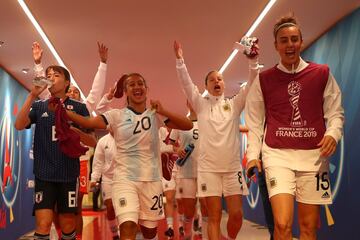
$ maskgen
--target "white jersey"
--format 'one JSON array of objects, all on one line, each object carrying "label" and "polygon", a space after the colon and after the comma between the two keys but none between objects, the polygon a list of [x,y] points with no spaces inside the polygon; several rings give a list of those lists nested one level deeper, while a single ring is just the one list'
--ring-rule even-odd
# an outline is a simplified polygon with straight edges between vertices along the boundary
[{"label": "white jersey", "polygon": [[186,95],[197,115],[199,131],[201,133],[200,144],[200,157],[198,163],[198,171],[203,172],[225,172],[240,171],[242,168],[240,162],[240,136],[239,132],[240,114],[245,105],[245,99],[253,80],[257,75],[257,70],[250,71],[251,76],[246,86],[240,89],[237,95],[229,99],[219,96],[208,95],[203,98],[198,89],[193,83],[189,75],[186,67],[182,59],[177,59],[177,74]]},{"label": "white jersey", "polygon": [[99,181],[102,176],[102,182],[106,183],[110,183],[112,180],[115,167],[115,163],[116,147],[115,141],[112,135],[109,133],[100,139],[97,144],[94,155],[92,167],[93,170],[91,176],[91,181],[94,182]]},{"label": "white jersey", "polygon": [[193,128],[190,130],[186,131],[176,130],[172,130],[170,137],[171,140],[175,141],[179,140],[180,146],[180,148],[184,148],[188,145],[192,143],[195,147],[193,151],[183,166],[178,168],[177,178],[197,178],[197,165],[198,159],[200,155],[199,144],[199,133],[197,121],[193,121]]},{"label": "white jersey", "polygon": [[159,135],[158,131],[160,126],[164,124],[160,117],[154,110],[148,109],[142,113],[137,113],[128,107],[126,108],[118,109],[114,109],[103,114],[108,124],[114,132],[114,136],[117,150],[115,160],[116,158],[116,169],[113,177],[113,181],[120,181],[125,178],[134,181],[160,181],[162,176],[161,172],[160,161]]}]

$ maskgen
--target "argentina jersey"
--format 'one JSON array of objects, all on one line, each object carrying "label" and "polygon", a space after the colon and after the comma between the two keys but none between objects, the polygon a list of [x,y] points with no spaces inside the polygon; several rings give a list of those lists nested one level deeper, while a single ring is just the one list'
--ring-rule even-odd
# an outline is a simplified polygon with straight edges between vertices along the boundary
[{"label": "argentina jersey", "polygon": [[[41,100],[33,102],[29,115],[31,124],[35,124],[35,129],[33,145],[34,163],[33,171],[35,176],[40,179],[45,181],[62,182],[68,182],[75,181],[79,175],[79,158],[71,158],[62,153],[56,137],[55,126],[55,113],[49,110],[48,109],[48,99],[46,100]],[[85,104],[68,98],[64,102],[65,108],[83,116],[90,116]],[[30,128],[29,124],[28,128]]]},{"label": "argentina jersey", "polygon": [[138,113],[128,107],[121,109],[114,109],[103,114],[108,124],[113,131],[117,149],[116,160],[116,164],[117,168],[114,173],[113,181],[120,181],[124,178],[134,181],[159,181],[161,178],[161,172],[159,156],[160,156],[159,137],[158,131],[160,126],[164,125],[159,116],[154,110],[148,109],[142,113]]},{"label": "argentina jersey", "polygon": [[181,149],[182,148],[184,148],[188,145],[192,143],[195,147],[193,151],[185,163],[182,167],[178,167],[178,172],[177,177],[180,178],[196,178],[197,176],[197,163],[199,156],[199,133],[198,128],[197,121],[193,121],[193,128],[190,130],[186,131],[176,130],[172,130],[171,134],[170,135],[170,139],[175,142],[177,140],[179,140]]}]

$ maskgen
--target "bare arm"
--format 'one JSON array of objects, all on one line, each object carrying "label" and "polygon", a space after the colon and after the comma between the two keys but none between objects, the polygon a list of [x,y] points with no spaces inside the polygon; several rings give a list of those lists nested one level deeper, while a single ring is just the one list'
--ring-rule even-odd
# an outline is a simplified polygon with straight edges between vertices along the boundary
[{"label": "bare arm", "polygon": [[77,124],[78,125],[84,128],[93,129],[106,129],[107,126],[102,116],[90,117],[85,117],[68,110],[66,112],[70,120]]},{"label": "bare arm", "polygon": [[91,147],[95,147],[97,142],[95,137],[94,134],[95,133],[86,133],[77,128],[73,127],[69,127],[73,130],[80,136],[80,141],[87,146]]},{"label": "bare arm", "polygon": [[31,121],[29,117],[29,114],[32,104],[37,98],[47,87],[47,86],[42,87],[34,86],[33,87],[31,91],[25,101],[16,118],[15,123],[15,128],[18,130],[22,130],[26,127],[31,123]]},{"label": "bare arm", "polygon": [[173,129],[185,130],[189,130],[193,128],[193,124],[192,121],[187,118],[188,117],[183,116],[170,112],[163,108],[159,101],[156,101],[150,100],[150,105],[151,103],[152,108],[156,110],[156,112],[168,118],[169,119],[169,123],[168,121],[167,126]]}]

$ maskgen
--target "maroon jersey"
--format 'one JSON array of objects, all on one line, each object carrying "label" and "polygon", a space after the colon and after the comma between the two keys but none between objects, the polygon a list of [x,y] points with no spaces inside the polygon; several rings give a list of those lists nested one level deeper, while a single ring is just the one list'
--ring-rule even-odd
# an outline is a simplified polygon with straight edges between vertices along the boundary
[{"label": "maroon jersey", "polygon": [[260,74],[260,84],[264,98],[266,119],[266,134],[265,141],[267,145],[273,148],[308,149],[315,149],[323,137],[326,129],[323,110],[323,95],[329,76],[329,69],[327,65],[322,65],[313,63],[309,63],[307,67],[301,71],[293,74],[281,71],[276,66],[261,73]]}]

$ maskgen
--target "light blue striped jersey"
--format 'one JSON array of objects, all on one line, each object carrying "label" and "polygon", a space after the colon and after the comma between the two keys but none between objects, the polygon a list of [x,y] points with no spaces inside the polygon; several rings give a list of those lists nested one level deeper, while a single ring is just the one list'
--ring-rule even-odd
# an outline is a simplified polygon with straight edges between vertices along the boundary
[{"label": "light blue striped jersey", "polygon": [[142,113],[138,113],[128,107],[126,108],[118,109],[114,109],[103,114],[108,124],[112,129],[114,133],[114,137],[116,144],[117,151],[115,159],[116,159],[116,169],[114,173],[113,181],[120,181],[125,178],[134,181],[157,181],[161,180],[160,154],[159,139],[159,128],[164,125],[160,115],[156,114],[155,110],[147,109]]},{"label": "light blue striped jersey", "polygon": [[179,140],[180,146],[181,148],[185,148],[188,145],[192,143],[195,147],[193,151],[183,166],[178,168],[177,178],[197,178],[197,163],[199,156],[199,134],[197,121],[193,121],[193,127],[191,130],[185,131],[178,130],[174,129],[172,130],[170,135],[170,139],[175,142],[175,141]]}]

